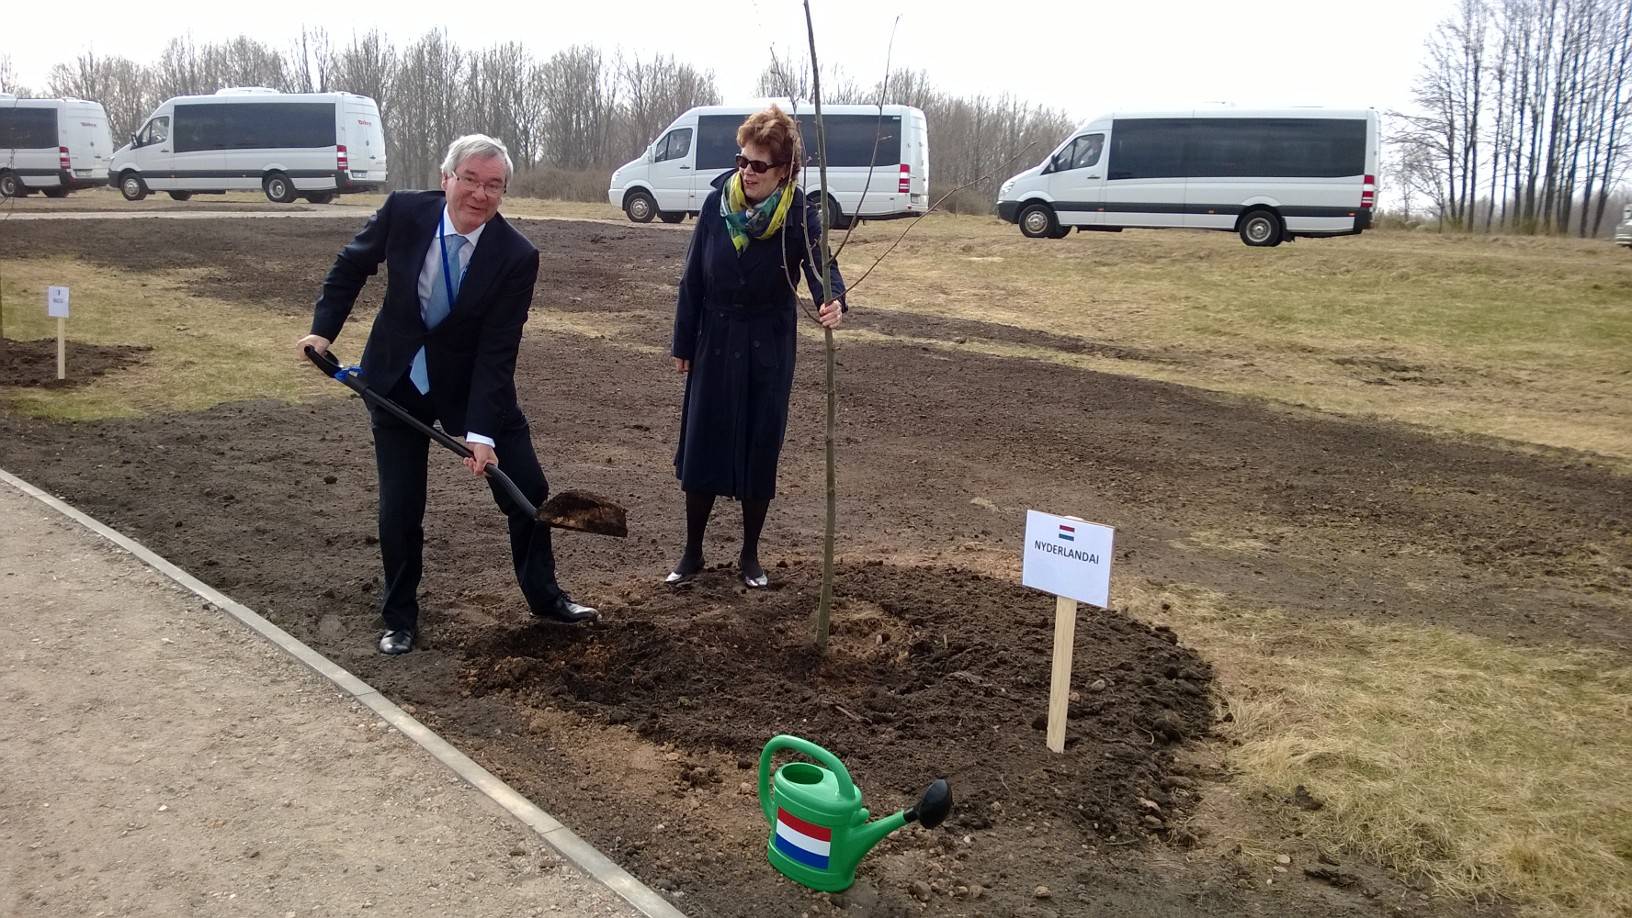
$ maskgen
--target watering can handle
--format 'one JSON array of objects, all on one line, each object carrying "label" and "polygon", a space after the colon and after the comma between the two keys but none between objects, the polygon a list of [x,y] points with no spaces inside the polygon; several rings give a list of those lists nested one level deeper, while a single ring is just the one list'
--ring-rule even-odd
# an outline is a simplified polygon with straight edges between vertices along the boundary
[{"label": "watering can handle", "polygon": [[758,780],[758,794],[767,822],[771,824],[775,823],[775,806],[770,793],[770,767],[774,754],[780,749],[790,749],[822,764],[837,775],[840,794],[847,798],[859,797],[846,767],[837,757],[827,750],[807,740],[784,734],[773,737],[763,749],[760,760]]}]

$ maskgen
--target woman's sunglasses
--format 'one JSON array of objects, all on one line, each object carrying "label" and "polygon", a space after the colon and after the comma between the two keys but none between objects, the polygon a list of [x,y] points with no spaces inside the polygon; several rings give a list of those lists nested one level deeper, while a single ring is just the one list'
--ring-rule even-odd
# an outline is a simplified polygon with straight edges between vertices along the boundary
[{"label": "woman's sunglasses", "polygon": [[771,163],[750,159],[740,154],[735,159],[737,170],[750,169],[757,174],[762,174],[774,168],[784,165],[786,163]]}]

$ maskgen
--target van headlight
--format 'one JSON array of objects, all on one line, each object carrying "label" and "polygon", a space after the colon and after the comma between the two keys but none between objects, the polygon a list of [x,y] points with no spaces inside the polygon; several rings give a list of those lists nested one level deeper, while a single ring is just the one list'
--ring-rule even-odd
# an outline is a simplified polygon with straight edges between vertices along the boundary
[{"label": "van headlight", "polygon": [[1000,188],[999,198],[1003,200],[1007,198],[1015,183],[1016,182],[1012,179],[1005,181]]}]

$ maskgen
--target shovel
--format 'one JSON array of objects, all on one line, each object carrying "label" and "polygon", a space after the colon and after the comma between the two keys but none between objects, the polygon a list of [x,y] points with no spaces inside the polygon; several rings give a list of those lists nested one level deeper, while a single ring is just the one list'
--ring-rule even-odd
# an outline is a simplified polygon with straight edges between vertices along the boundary
[{"label": "shovel", "polygon": [[[497,482],[517,505],[540,522],[556,528],[620,537],[627,537],[626,512],[624,508],[596,494],[579,490],[563,491],[548,499],[542,507],[536,507],[496,464],[490,464],[483,470],[487,477]],[[309,346],[304,349],[307,357],[326,375],[338,380],[370,403],[388,412],[414,429],[463,458],[470,458],[474,455],[469,448],[441,430],[423,423],[397,403],[371,389],[354,368],[343,368],[331,357]]]}]

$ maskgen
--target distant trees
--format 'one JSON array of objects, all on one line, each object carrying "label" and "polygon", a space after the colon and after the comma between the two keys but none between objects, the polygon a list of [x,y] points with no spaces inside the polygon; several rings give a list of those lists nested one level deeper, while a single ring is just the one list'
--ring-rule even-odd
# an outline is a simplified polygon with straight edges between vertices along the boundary
[{"label": "distant trees", "polygon": [[1427,57],[1414,87],[1415,112],[1393,114],[1400,127],[1391,137],[1396,150],[1396,188],[1403,181],[1432,204],[1441,223],[1452,228],[1595,235],[1603,229],[1610,202],[1632,164],[1627,125],[1632,114],[1632,4],[1622,0],[1461,0],[1455,14],[1441,23],[1427,41]]},{"label": "distant trees", "polygon": [[86,99],[100,102],[108,112],[113,138],[122,138],[135,129],[151,110],[151,76],[147,69],[124,57],[99,57],[91,52],[84,52],[71,63],[55,65],[50,74],[46,91],[48,95]]},{"label": "distant trees", "polygon": [[[721,101],[714,74],[668,55],[610,55],[589,44],[564,49],[541,61],[517,41],[476,49],[461,48],[443,31],[432,31],[401,47],[376,30],[337,40],[321,28],[306,28],[283,46],[250,35],[212,44],[174,37],[150,64],[87,53],[53,68],[47,92],[97,100],[107,108],[116,139],[133,132],[162,100],[179,95],[209,94],[226,87],[261,86],[292,92],[346,91],[370,96],[379,104],[385,124],[393,183],[402,187],[430,187],[436,182],[446,141],[463,132],[482,131],[506,141],[521,172],[579,177],[543,193],[604,193],[604,176],[593,176],[638,155],[674,117],[691,107]],[[922,70],[891,73],[885,101],[916,106],[926,111],[931,143],[931,195],[975,183],[948,203],[954,209],[989,212],[999,181],[1038,159],[1071,128],[1065,113],[1033,106],[1011,96],[956,97],[936,89]],[[809,65],[806,53],[774,53],[754,87],[759,95],[809,98]],[[879,81],[861,82],[836,67],[823,67],[822,86],[825,103],[878,103]],[[8,58],[0,58],[0,91],[15,84]]]},{"label": "distant trees", "polygon": [[670,56],[657,55],[648,61],[637,55],[626,61],[620,58],[618,68],[623,112],[618,126],[623,136],[618,141],[619,150],[631,153],[641,150],[678,114],[698,105],[718,104],[720,98],[711,72],[703,72]]},{"label": "distant trees", "polygon": [[0,93],[7,93],[21,97],[29,95],[29,89],[18,82],[10,55],[0,55]]}]

